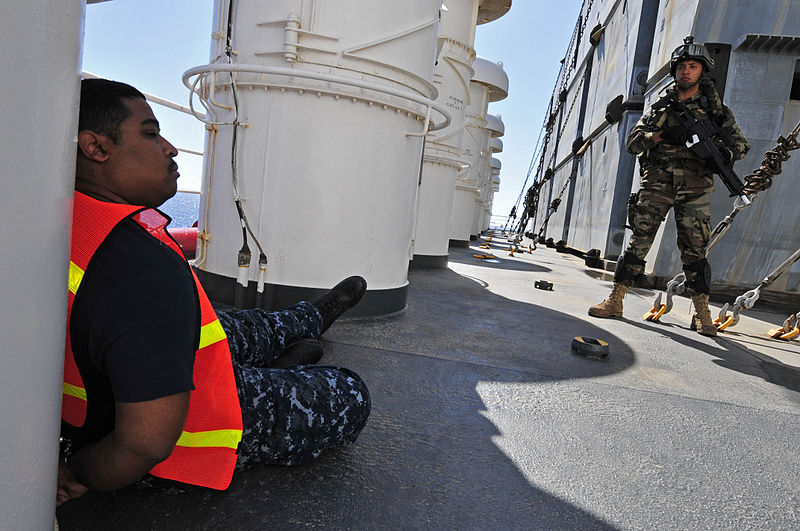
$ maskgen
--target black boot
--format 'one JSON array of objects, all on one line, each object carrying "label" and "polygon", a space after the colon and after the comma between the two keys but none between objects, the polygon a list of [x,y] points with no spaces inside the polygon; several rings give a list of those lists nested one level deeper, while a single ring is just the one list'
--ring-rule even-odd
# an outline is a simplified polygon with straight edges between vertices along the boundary
[{"label": "black boot", "polygon": [[317,363],[321,358],[323,354],[323,348],[321,342],[311,339],[302,339],[286,347],[283,354],[272,363],[271,368],[285,368],[298,365],[307,365]]},{"label": "black boot", "polygon": [[319,299],[313,303],[321,315],[323,320],[322,330],[321,333],[326,331],[337,318],[341,316],[344,312],[354,306],[363,296],[366,290],[367,284],[364,278],[357,276],[352,276],[342,281]]}]

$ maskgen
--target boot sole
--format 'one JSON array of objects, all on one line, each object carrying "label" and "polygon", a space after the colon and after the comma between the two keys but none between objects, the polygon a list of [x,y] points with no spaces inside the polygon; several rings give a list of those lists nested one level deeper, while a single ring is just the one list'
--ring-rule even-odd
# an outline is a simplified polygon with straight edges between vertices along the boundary
[{"label": "boot sole", "polygon": [[617,318],[622,317],[622,313],[616,313],[614,312],[606,314],[604,312],[603,314],[599,313],[593,313],[591,310],[587,312],[589,316],[591,316],[601,318]]}]

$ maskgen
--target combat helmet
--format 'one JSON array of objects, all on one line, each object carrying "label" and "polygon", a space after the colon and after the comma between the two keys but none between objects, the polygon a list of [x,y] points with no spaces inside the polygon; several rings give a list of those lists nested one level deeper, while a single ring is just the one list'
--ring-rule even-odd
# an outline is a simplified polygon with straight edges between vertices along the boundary
[{"label": "combat helmet", "polygon": [[694,43],[694,36],[687,36],[684,40],[684,44],[676,48],[671,55],[670,66],[670,73],[674,79],[677,67],[680,62],[691,59],[700,62],[704,67],[704,73],[706,73],[714,67],[714,61],[710,56],[706,48],[701,44]]}]

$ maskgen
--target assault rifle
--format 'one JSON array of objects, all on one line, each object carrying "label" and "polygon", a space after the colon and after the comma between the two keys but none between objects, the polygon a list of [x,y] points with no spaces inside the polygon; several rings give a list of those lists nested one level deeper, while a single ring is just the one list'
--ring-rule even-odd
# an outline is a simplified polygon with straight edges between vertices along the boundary
[{"label": "assault rifle", "polygon": [[700,120],[694,115],[678,97],[674,96],[668,104],[677,115],[683,127],[688,131],[690,136],[685,146],[709,164],[713,172],[719,175],[724,184],[730,192],[732,197],[737,197],[746,205],[751,204],[744,192],[745,186],[732,168],[733,161],[726,161],[722,156],[713,141],[713,137],[718,136],[728,145],[733,155],[735,148],[729,134],[708,118]]}]

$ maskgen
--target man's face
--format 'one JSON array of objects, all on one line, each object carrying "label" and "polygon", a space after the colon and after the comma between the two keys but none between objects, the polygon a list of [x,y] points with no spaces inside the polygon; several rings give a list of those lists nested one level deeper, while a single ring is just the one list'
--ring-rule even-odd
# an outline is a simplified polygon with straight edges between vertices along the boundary
[{"label": "man's face", "polygon": [[177,149],[160,135],[159,124],[146,100],[138,98],[127,98],[123,100],[131,115],[121,125],[118,143],[109,146],[109,161],[112,165],[105,186],[130,204],[152,207],[157,207],[176,194],[177,189],[178,167],[173,159],[177,154]]},{"label": "man's face", "polygon": [[703,71],[703,65],[698,61],[689,59],[681,62],[677,65],[675,74],[676,82],[679,88],[684,89],[690,88],[698,83]]}]

